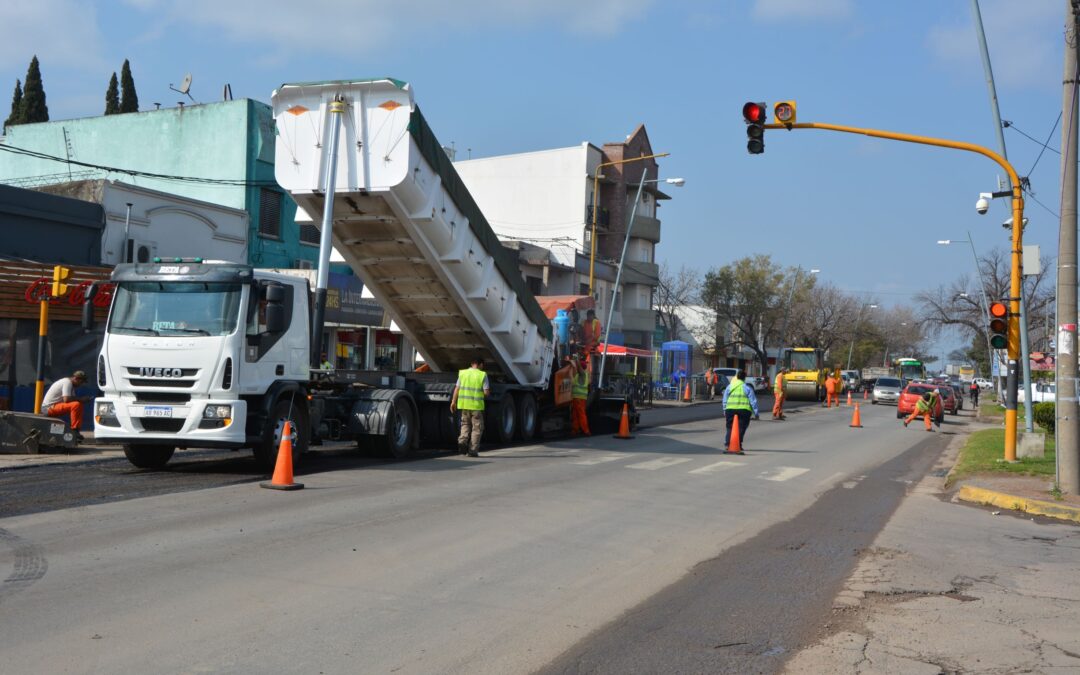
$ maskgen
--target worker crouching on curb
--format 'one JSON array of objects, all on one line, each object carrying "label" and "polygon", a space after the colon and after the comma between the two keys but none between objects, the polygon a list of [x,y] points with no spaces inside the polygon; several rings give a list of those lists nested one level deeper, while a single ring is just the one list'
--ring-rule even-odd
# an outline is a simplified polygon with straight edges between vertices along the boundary
[{"label": "worker crouching on curb", "polygon": [[926,392],[916,403],[915,408],[909,417],[905,419],[903,424],[906,427],[917,417],[921,414],[924,418],[925,430],[932,433],[931,421],[933,417],[934,423],[940,425],[937,420],[936,414],[938,408],[941,404],[941,397],[939,391],[935,389],[933,392]]},{"label": "worker crouching on curb", "polygon": [[459,453],[477,457],[481,438],[484,430],[484,399],[492,393],[487,375],[483,370],[483,360],[477,357],[472,360],[470,368],[461,370],[452,395],[449,408],[452,415],[457,407],[461,412],[461,427],[458,443]]},{"label": "worker crouching on curb", "polygon": [[74,439],[78,442],[83,440],[80,431],[82,424],[84,404],[90,402],[91,397],[87,396],[79,397],[75,395],[75,389],[85,383],[87,378],[84,371],[77,370],[69,377],[59,379],[50,386],[43,399],[41,408],[47,416],[61,418],[69,416],[71,429],[74,433]]},{"label": "worker crouching on curb", "polygon": [[571,435],[576,436],[582,433],[587,436],[591,436],[587,416],[587,402],[591,377],[589,370],[583,366],[577,357],[570,358],[572,385],[571,418]]},{"label": "worker crouching on curb", "polygon": [[752,414],[755,420],[759,419],[758,402],[753,388],[745,383],[745,371],[740,369],[725,390],[723,396],[723,404],[726,422],[725,450],[729,449],[733,420],[739,418],[740,440],[744,445]]},{"label": "worker crouching on curb", "polygon": [[785,419],[783,412],[783,406],[786,397],[785,384],[785,374],[789,370],[785,367],[781,367],[777,372],[774,384],[774,405],[772,411],[773,419],[781,420]]}]

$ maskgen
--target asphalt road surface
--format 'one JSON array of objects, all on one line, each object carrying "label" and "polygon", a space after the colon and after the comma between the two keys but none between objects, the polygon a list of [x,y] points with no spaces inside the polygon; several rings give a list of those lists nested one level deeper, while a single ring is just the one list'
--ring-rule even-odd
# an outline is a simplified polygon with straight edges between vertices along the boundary
[{"label": "asphalt road surface", "polygon": [[829,601],[858,556],[955,427],[951,416],[939,435],[899,426],[893,408],[863,407],[863,429],[850,429],[850,409],[805,408],[785,422],[756,421],[748,431],[746,457],[724,456],[715,406],[684,409],[698,421],[641,429],[631,442],[604,437],[526,445],[485,453],[478,459],[444,455],[404,463],[363,462],[306,471],[305,490],[290,493],[262,490],[239,471],[226,474],[225,485],[208,489],[188,488],[0,518],[0,605],[4,670],[14,672],[280,672],[287,673],[774,672],[828,614]]}]

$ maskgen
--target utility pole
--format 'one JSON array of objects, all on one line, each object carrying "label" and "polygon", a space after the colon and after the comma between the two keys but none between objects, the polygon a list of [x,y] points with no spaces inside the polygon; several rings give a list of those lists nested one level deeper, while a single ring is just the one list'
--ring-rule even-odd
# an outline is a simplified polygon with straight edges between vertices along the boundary
[{"label": "utility pole", "polygon": [[1077,388],[1077,157],[1078,140],[1077,127],[1078,8],[1072,0],[1065,0],[1065,45],[1061,155],[1061,203],[1059,233],[1057,292],[1058,323],[1056,373],[1056,418],[1058,473],[1058,483],[1061,490],[1072,495],[1080,494],[1080,421],[1078,417]]},{"label": "utility pole", "polygon": [[[1003,158],[1008,159],[995,84],[978,0],[972,0],[972,8],[990,100],[999,152]],[[1032,391],[1026,308],[1023,293],[1023,283],[1021,283],[1019,323],[1020,322],[1021,349],[1020,358],[1022,364],[1023,384],[1025,395],[1025,401],[1032,402]],[[1029,403],[1025,408],[1025,432],[1034,432],[1032,407]],[[1009,191],[1013,186],[1009,184]]]}]

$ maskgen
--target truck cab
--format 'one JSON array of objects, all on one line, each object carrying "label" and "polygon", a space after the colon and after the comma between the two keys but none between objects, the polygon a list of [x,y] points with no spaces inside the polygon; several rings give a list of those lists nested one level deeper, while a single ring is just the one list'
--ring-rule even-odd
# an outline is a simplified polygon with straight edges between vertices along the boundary
[{"label": "truck cab", "polygon": [[159,468],[170,459],[176,447],[253,448],[260,464],[271,466],[285,418],[300,426],[306,421],[306,400],[303,387],[310,374],[307,280],[255,270],[248,265],[192,259],[155,260],[151,263],[117,265],[112,275],[115,291],[97,364],[97,383],[103,394],[93,404],[98,442],[122,444],[129,461],[142,468]]}]

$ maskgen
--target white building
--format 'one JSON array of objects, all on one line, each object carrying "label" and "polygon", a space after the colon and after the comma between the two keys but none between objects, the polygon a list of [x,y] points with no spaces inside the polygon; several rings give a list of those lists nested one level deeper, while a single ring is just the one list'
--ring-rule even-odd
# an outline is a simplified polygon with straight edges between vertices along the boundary
[{"label": "white building", "polygon": [[[587,143],[572,147],[455,162],[455,167],[496,234],[507,243],[522,242],[551,251],[547,262],[540,253],[529,256],[525,277],[535,294],[589,294],[592,266],[592,290],[601,322],[607,320],[618,263],[642,170],[647,170],[646,183],[631,226],[619,295],[614,298],[611,342],[652,350],[656,321],[653,299],[659,271],[655,261],[655,247],[660,239],[660,223],[657,217],[658,200],[670,199],[655,187],[659,169],[654,159],[635,159],[653,154],[645,129],[641,125],[625,141],[597,146]],[[595,260],[591,254],[594,205],[597,237]],[[597,167],[601,168],[598,200],[592,199]]]},{"label": "white building", "polygon": [[[99,204],[104,208],[106,221],[101,241],[101,264],[110,266],[123,262],[149,262],[154,256],[181,257],[197,257],[243,263],[247,262],[249,216],[246,211],[123,183],[98,179],[39,186],[38,191],[65,196]],[[124,252],[125,232],[128,240],[128,251]]]}]

